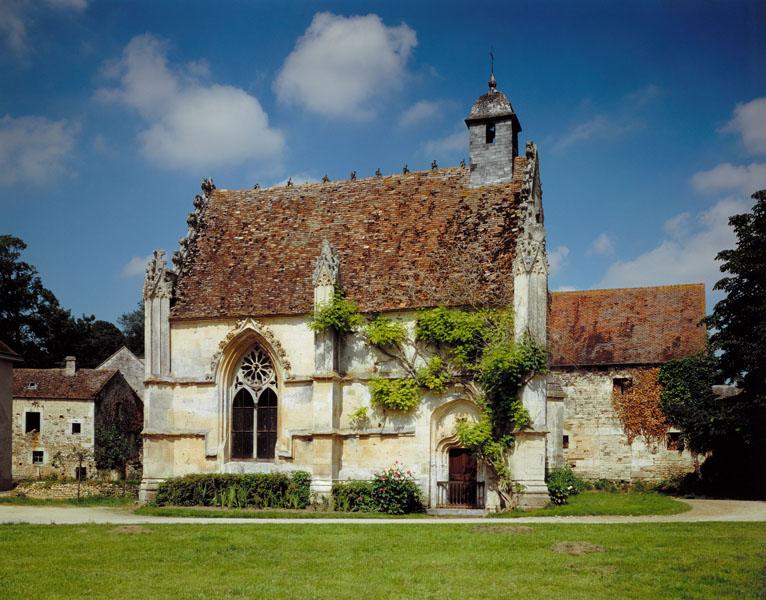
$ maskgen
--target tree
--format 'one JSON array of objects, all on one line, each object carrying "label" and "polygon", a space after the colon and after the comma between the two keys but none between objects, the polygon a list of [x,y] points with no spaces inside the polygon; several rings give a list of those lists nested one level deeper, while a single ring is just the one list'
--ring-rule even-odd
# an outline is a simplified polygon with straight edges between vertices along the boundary
[{"label": "tree", "polygon": [[125,340],[125,344],[132,352],[138,356],[143,356],[144,352],[144,305],[143,301],[139,301],[136,309],[130,312],[125,313],[118,318],[118,322],[122,330]]},{"label": "tree", "polygon": [[706,324],[712,330],[711,341],[713,348],[720,353],[719,362],[723,375],[740,386],[753,405],[763,406],[766,402],[766,302],[766,189],[752,194],[755,203],[751,212],[732,216],[729,221],[737,236],[736,248],[721,251],[716,258],[722,261],[721,271],[729,274],[717,282],[714,288],[726,292],[726,297],[717,303]]},{"label": "tree", "polygon": [[56,354],[60,351],[54,338],[66,338],[73,324],[71,313],[60,306],[54,294],[43,286],[37,270],[31,265],[21,260],[21,254],[27,247],[23,240],[9,235],[0,235],[0,337],[20,353],[25,360],[26,366],[39,367],[51,366],[52,360],[62,360],[65,354]]}]

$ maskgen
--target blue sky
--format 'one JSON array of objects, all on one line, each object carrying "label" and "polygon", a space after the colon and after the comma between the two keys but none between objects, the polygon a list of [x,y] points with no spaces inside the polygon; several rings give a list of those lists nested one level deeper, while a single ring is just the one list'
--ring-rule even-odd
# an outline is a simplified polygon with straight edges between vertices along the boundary
[{"label": "blue sky", "polygon": [[201,179],[210,175],[222,189],[273,185],[292,177],[294,181],[345,178],[355,169],[360,177],[399,171],[405,162],[412,169],[454,165],[467,156],[466,114],[474,100],[486,90],[489,46],[494,48],[499,88],[508,95],[520,119],[523,139],[537,142],[541,158],[552,290],[704,281],[709,289],[719,276],[713,255],[734,242],[725,218],[750,209],[749,193],[766,185],[766,43],[759,29],[766,20],[763,2],[311,2],[121,2],[102,0],[0,0],[0,232],[18,235],[30,245],[26,255],[66,308],[111,320],[134,307],[140,296],[145,258],[155,248],[176,249]]}]

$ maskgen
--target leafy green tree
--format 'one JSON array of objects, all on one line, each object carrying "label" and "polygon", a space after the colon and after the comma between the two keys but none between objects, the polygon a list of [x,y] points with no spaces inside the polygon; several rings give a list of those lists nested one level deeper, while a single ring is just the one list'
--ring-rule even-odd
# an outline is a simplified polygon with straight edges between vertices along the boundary
[{"label": "leafy green tree", "polygon": [[125,341],[125,345],[135,354],[140,357],[144,355],[144,306],[143,301],[139,301],[136,309],[130,312],[125,313],[118,318],[118,322],[124,335]]},{"label": "leafy green tree", "polygon": [[712,329],[711,342],[714,349],[719,352],[719,363],[723,375],[739,385],[754,406],[766,405],[766,309],[766,189],[752,195],[755,202],[751,212],[732,216],[729,221],[737,236],[736,248],[721,251],[716,258],[722,261],[721,271],[728,274],[716,283],[715,289],[726,292],[726,297],[716,304],[712,314],[707,320],[707,326]]},{"label": "leafy green tree", "polygon": [[66,338],[73,329],[73,320],[70,312],[60,306],[54,294],[43,286],[36,268],[21,259],[21,254],[27,247],[23,240],[10,235],[0,235],[0,338],[21,354],[25,361],[25,366],[38,367],[53,366],[52,361],[63,359],[65,354],[59,354],[59,341]]}]

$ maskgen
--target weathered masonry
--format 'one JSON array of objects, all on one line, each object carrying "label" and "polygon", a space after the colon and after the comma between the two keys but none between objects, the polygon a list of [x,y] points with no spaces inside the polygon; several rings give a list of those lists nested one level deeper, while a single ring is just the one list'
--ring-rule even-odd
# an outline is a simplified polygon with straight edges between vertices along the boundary
[{"label": "weathered masonry", "polygon": [[[140,434],[144,406],[119,371],[106,369],[76,369],[75,357],[67,357],[65,369],[14,369],[13,374],[13,406],[12,421],[13,443],[13,478],[17,480],[38,478],[50,475],[64,475],[68,477],[91,477],[97,474],[92,454],[96,444],[96,432],[101,428],[115,426],[125,435],[133,450],[132,460],[140,461]],[[66,456],[78,447],[91,451],[91,456],[83,467],[84,471],[76,472],[79,467],[70,461],[54,465],[54,457],[59,453]]]},{"label": "weathered masonry", "polygon": [[[314,491],[327,494],[334,480],[365,479],[398,460],[412,470],[430,504],[438,503],[437,490],[456,478],[476,484],[469,503],[492,508],[499,502],[488,471],[461,448],[454,430],[459,419],[479,419],[477,406],[457,390],[427,394],[420,406],[410,414],[373,413],[363,428],[351,418],[357,409],[370,406],[370,379],[402,376],[401,367],[354,335],[341,337],[329,332],[314,333],[308,325],[312,312],[341,288],[367,314],[381,314],[403,323],[411,334],[419,310],[438,306],[513,307],[515,336],[530,334],[543,348],[550,344],[548,270],[538,151],[534,142],[519,143],[520,121],[492,76],[488,92],[478,99],[466,120],[470,153],[469,167],[438,169],[392,176],[250,190],[223,190],[206,180],[188,218],[188,233],[169,268],[162,252],[157,250],[147,269],[144,291],[146,314],[144,457],[143,499],[150,498],[163,478],[201,472],[243,473],[302,469],[311,472]],[[565,393],[554,376],[537,375],[523,387],[522,398],[533,423],[518,435],[509,466],[524,490],[522,503],[530,507],[547,502],[546,470],[564,462]]]}]

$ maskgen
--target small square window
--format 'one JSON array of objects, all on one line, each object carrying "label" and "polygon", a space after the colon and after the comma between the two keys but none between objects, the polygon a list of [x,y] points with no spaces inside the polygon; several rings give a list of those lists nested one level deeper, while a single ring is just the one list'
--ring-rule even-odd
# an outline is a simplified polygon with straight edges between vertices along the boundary
[{"label": "small square window", "polygon": [[40,412],[27,412],[25,415],[25,433],[36,432],[40,432]]},{"label": "small square window", "polygon": [[81,423],[77,422],[73,422],[71,425],[71,433],[74,434],[80,434],[81,432]]},{"label": "small square window", "polygon": [[75,479],[79,481],[81,481],[85,480],[87,476],[87,472],[86,467],[81,467],[77,466],[79,467],[75,467]]},{"label": "small square window", "polygon": [[563,435],[562,446],[564,449],[568,449],[569,447],[569,436],[567,435]]},{"label": "small square window", "polygon": [[37,465],[41,465],[43,464],[44,456],[44,451],[33,451],[32,454],[32,464]]}]

